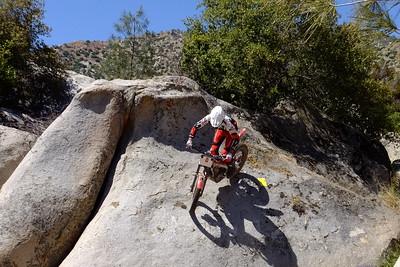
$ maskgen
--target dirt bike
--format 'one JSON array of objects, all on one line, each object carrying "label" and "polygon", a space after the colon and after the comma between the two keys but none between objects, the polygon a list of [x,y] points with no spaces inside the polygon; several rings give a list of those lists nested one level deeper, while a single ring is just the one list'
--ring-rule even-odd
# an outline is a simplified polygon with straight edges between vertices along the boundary
[{"label": "dirt bike", "polygon": [[246,129],[242,129],[239,134],[239,142],[231,148],[235,152],[230,163],[228,164],[224,162],[224,158],[219,155],[216,156],[212,155],[208,152],[202,153],[197,169],[195,173],[190,192],[193,192],[193,197],[190,212],[192,212],[196,209],[197,203],[199,199],[202,195],[207,181],[209,179],[217,183],[221,181],[225,177],[231,180],[239,173],[243,166],[247,158],[248,154],[248,147],[241,142],[246,133]]}]

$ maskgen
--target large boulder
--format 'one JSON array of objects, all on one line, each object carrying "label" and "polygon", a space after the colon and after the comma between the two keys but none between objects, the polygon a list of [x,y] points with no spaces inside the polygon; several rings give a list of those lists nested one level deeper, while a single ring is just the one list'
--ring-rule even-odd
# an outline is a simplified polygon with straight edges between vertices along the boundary
[{"label": "large boulder", "polygon": [[[381,252],[399,228],[399,215],[383,205],[364,183],[354,181],[350,186],[361,189],[354,191],[318,174],[314,168],[305,168],[297,163],[297,155],[281,149],[269,142],[246,118],[246,112],[209,96],[188,79],[168,77],[146,81],[113,81],[136,88],[135,105],[130,112],[130,119],[108,174],[94,217],[89,223],[73,249],[62,263],[62,267],[79,266],[315,266],[370,266],[375,264]],[[237,184],[231,185],[224,179],[218,185],[208,180],[200,205],[194,214],[187,213],[192,199],[188,190],[200,155],[183,150],[191,125],[207,113],[214,104],[221,104],[238,119],[239,125],[248,127],[250,156]],[[212,128],[206,127],[199,131],[193,144],[206,150],[211,142]],[[344,172],[353,173],[352,167],[345,165]],[[340,175],[334,172],[330,175],[339,179]]]},{"label": "large boulder", "polygon": [[380,140],[383,145],[384,145],[389,157],[391,161],[392,162],[396,160],[400,160],[400,137],[396,134],[389,134]]},{"label": "large boulder", "polygon": [[0,190],[0,266],[55,266],[60,263],[80,235],[91,212],[107,171],[124,126],[126,112],[129,108],[132,99],[127,99],[128,94],[124,94],[123,88],[109,84],[94,87],[77,95],[66,109],[39,138],[34,146]]},{"label": "large boulder", "polygon": [[3,126],[0,125],[0,188],[6,181],[24,157],[32,147],[37,137],[33,134],[12,128]]},{"label": "large boulder", "polygon": [[[369,173],[365,165],[371,164],[370,169],[387,170],[387,158],[379,159],[380,150],[356,131],[343,130],[332,122],[313,115],[304,110],[293,113],[290,106],[278,108],[275,115],[264,117],[255,122],[249,120],[248,113],[215,98],[202,91],[196,83],[184,77],[162,77],[149,80],[122,81],[96,81],[79,93],[67,109],[42,136],[0,191],[0,266],[90,266],[357,266],[374,266],[383,249],[400,228],[399,214],[385,206],[368,184]],[[241,127],[248,127],[248,137],[245,141],[250,148],[249,158],[237,182],[231,185],[226,179],[217,184],[209,181],[196,211],[190,215],[187,208],[191,203],[190,185],[200,154],[186,151],[184,146],[191,126],[216,104],[220,104],[236,118]],[[193,143],[202,150],[208,149],[214,131],[210,126],[199,131]],[[295,146],[292,150],[286,143]]]},{"label": "large boulder", "polygon": [[67,71],[68,76],[67,79],[68,82],[70,86],[71,94],[74,95],[78,93],[84,89],[85,88],[90,86],[90,85],[96,80],[92,78],[75,72],[73,71]]}]

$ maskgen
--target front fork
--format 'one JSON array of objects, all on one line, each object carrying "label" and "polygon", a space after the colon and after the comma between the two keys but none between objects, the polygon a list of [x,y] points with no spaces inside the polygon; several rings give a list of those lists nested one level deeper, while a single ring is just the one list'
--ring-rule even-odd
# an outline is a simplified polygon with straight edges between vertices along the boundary
[{"label": "front fork", "polygon": [[[195,173],[191,187],[190,193],[191,192],[193,192],[195,185],[199,190],[200,188],[201,196],[203,192],[206,184],[207,179],[206,175],[202,174],[199,173],[200,169],[200,165],[199,165]],[[196,178],[199,177],[199,179]],[[197,185],[196,183],[197,180]],[[199,176],[200,174],[200,178]]]},{"label": "front fork", "polygon": [[191,187],[190,192],[193,192],[194,187],[196,180],[197,177],[199,173],[200,167],[200,165],[198,165],[197,169],[193,178],[193,181]]}]

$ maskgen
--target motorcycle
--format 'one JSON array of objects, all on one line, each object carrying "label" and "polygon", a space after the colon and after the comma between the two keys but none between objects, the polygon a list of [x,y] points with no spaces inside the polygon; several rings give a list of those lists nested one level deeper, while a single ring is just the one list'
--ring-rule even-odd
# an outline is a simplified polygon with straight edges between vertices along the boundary
[{"label": "motorcycle", "polygon": [[199,163],[197,167],[191,187],[190,192],[193,192],[193,197],[190,212],[194,212],[197,206],[197,202],[202,195],[207,181],[209,179],[217,183],[221,181],[223,178],[234,179],[236,175],[240,172],[244,165],[248,155],[248,147],[241,142],[246,133],[246,129],[242,129],[239,133],[239,142],[231,149],[235,152],[230,163],[228,164],[224,162],[224,158],[219,155],[212,155],[208,152],[204,152],[200,157]]}]

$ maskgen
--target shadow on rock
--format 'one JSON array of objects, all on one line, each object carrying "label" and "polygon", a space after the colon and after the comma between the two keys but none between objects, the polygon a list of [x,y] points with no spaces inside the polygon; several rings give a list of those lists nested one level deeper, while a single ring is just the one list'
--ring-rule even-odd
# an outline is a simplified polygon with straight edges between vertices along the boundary
[{"label": "shadow on rock", "polygon": [[[195,213],[191,213],[192,220],[201,232],[218,246],[228,248],[230,244],[249,247],[251,251],[255,251],[269,264],[273,266],[297,266],[297,258],[292,249],[285,235],[268,217],[275,216],[282,216],[283,212],[273,209],[265,208],[269,201],[269,197],[265,187],[262,186],[257,179],[250,175],[241,173],[239,176],[238,183],[232,186],[226,186],[219,189],[219,193],[217,197],[218,204],[221,208],[220,210],[225,216],[232,228],[228,226],[218,210],[214,210],[201,202],[198,203],[197,211],[205,210],[200,217]],[[219,234],[215,235],[210,232],[203,226],[201,220],[210,226],[219,228]],[[246,232],[245,225],[246,220],[252,224],[255,230]]]},{"label": "shadow on rock", "polygon": [[[259,115],[253,122],[255,127],[267,140],[271,140],[275,145],[293,154],[297,160],[299,164],[335,181],[340,180],[342,184],[347,186],[349,183],[356,183],[362,180],[369,189],[377,192],[380,184],[389,182],[389,177],[390,161],[387,153],[384,147],[380,142],[375,140],[359,131],[341,122],[335,122],[324,116],[314,107],[303,105],[297,105],[288,101],[283,101],[274,108],[271,113]],[[353,189],[359,189],[359,185],[355,185]]]}]

